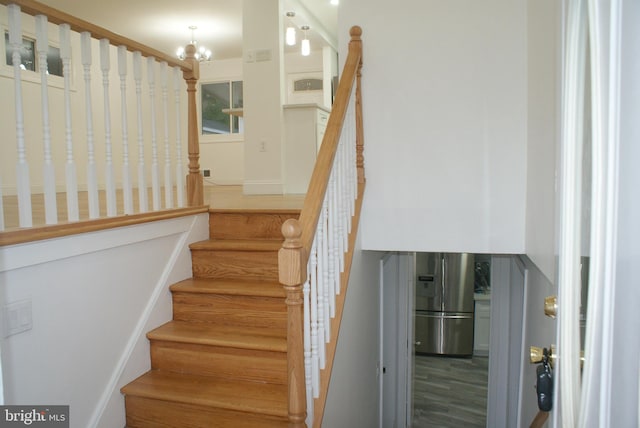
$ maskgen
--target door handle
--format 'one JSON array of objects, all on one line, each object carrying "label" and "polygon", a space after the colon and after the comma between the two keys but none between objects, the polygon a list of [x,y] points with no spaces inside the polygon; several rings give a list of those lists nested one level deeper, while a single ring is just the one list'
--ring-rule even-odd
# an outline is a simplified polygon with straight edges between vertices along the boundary
[{"label": "door handle", "polygon": [[[544,358],[544,350],[548,348],[542,348],[534,346],[530,346],[530,364],[538,364],[543,362]],[[557,355],[555,345],[551,345],[548,349],[548,358],[551,368],[553,368],[556,362]],[[580,364],[582,369],[584,362],[584,351],[580,351]]]},{"label": "door handle", "polygon": [[555,318],[557,314],[557,298],[554,294],[553,296],[549,296],[545,298],[544,303],[544,311],[545,315],[551,318]]},{"label": "door handle", "polygon": [[419,346],[421,345],[421,341],[415,341],[414,344],[414,346]]}]

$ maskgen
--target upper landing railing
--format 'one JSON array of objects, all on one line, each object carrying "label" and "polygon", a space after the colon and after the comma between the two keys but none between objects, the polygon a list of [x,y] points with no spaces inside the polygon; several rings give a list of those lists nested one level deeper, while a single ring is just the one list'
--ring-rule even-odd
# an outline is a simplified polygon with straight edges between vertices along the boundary
[{"label": "upper landing railing", "polygon": [[[187,46],[187,59],[182,61],[105,29],[32,0],[0,0],[0,18],[8,29],[7,52],[11,54],[11,65],[0,64],[0,93],[5,94],[0,102],[13,106],[0,125],[3,142],[0,146],[0,230],[5,236],[16,230],[34,227],[35,211],[44,209],[44,225],[65,224],[104,217],[116,217],[188,207],[197,207],[203,205],[202,180],[199,169],[199,148],[196,103],[196,88],[199,72],[194,46]],[[52,47],[59,54],[62,76],[54,76],[47,68]],[[17,224],[6,224],[9,216],[18,216]],[[184,104],[185,81],[187,93],[186,114]],[[32,71],[27,71],[26,63],[35,64]],[[81,217],[82,209],[88,212],[86,219]]]}]

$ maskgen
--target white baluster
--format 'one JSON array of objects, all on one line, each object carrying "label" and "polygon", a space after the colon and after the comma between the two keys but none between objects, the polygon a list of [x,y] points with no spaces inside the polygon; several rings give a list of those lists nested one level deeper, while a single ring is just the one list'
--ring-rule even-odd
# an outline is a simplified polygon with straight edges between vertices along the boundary
[{"label": "white baluster", "polygon": [[[326,287],[325,293],[327,293],[325,303],[329,311],[329,317],[332,318],[335,314],[335,309],[331,303],[335,294],[335,286],[338,268],[335,253],[336,249],[335,228],[335,210],[334,187],[335,177],[333,171],[330,175],[326,196],[327,200],[327,228],[328,250],[328,258],[329,280]],[[325,329],[328,330],[330,326],[329,318],[326,318]]]},{"label": "white baluster", "polygon": [[5,229],[4,218],[3,199],[2,189],[2,185],[1,176],[0,177],[0,231],[2,231]]},{"label": "white baluster", "polygon": [[43,166],[43,183],[44,189],[45,221],[46,224],[56,224],[58,220],[57,215],[56,183],[55,178],[54,165],[52,159],[49,113],[47,66],[48,40],[48,20],[46,16],[42,15],[35,16],[36,26],[36,48],[38,59],[41,83],[41,97],[44,159]]},{"label": "white baluster", "polygon": [[134,78],[136,91],[137,107],[137,125],[138,129],[137,133],[138,155],[138,185],[139,207],[139,211],[143,213],[148,211],[148,201],[146,183],[146,178],[144,150],[143,125],[142,106],[142,85],[141,87],[142,75],[141,67],[142,60],[140,51],[133,52],[133,60]]},{"label": "white baluster", "polygon": [[313,385],[312,374],[311,351],[310,315],[310,288],[309,269],[307,273],[307,278],[303,286],[303,351],[304,361],[305,383],[306,396],[307,402],[313,401]]},{"label": "white baluster", "polygon": [[122,45],[118,47],[118,70],[120,81],[121,105],[121,122],[122,144],[122,164],[123,186],[122,192],[123,194],[124,214],[133,214],[134,210],[133,206],[132,183],[130,169],[128,134],[128,120],[126,90],[127,66],[127,47]]},{"label": "white baluster", "polygon": [[16,174],[17,192],[19,216],[19,223],[20,227],[32,227],[32,211],[29,172],[29,168],[26,156],[26,148],[24,140],[24,127],[23,104],[21,85],[21,59],[20,50],[22,46],[21,15],[20,7],[12,4],[7,6],[9,18],[9,40],[12,51],[12,61],[14,73],[15,104],[16,122],[17,157]]},{"label": "white baluster", "polygon": [[318,328],[319,346],[318,350],[319,364],[319,369],[324,369],[326,362],[326,351],[325,344],[327,339],[325,325],[329,318],[329,313],[328,306],[325,305],[325,292],[328,300],[328,293],[327,289],[328,279],[327,255],[326,212],[326,197],[320,214],[317,237],[318,241],[318,279],[317,296],[318,306]]},{"label": "white baluster", "polygon": [[100,51],[103,89],[104,113],[105,141],[105,175],[107,216],[115,216],[117,213],[116,200],[115,179],[112,150],[111,132],[110,109],[109,86],[110,56],[110,44],[108,39],[100,39]]},{"label": "white baluster", "polygon": [[60,37],[60,55],[63,66],[64,88],[65,112],[66,169],[66,193],[68,216],[69,221],[79,221],[78,194],[76,167],[73,155],[72,124],[71,107],[71,96],[70,92],[71,82],[71,71],[70,64],[71,58],[70,35],[70,27],[67,23],[59,25]]},{"label": "white baluster", "polygon": [[352,137],[351,144],[351,148],[349,149],[351,158],[350,162],[352,186],[351,211],[351,216],[355,216],[355,202],[357,198],[358,194],[358,187],[357,170],[356,163],[357,159],[356,152],[357,146],[356,148],[357,137],[355,99],[355,90],[354,88],[353,99],[353,117],[351,121]]},{"label": "white baluster", "polygon": [[173,68],[174,80],[175,106],[176,116],[176,178],[177,200],[177,207],[185,207],[184,189],[185,185],[184,184],[185,176],[183,171],[182,158],[181,135],[181,129],[180,125],[181,121],[180,98],[180,90],[182,82],[180,74],[180,69],[176,67]]},{"label": "white baluster", "polygon": [[334,280],[330,296],[330,302],[331,318],[335,317],[335,296],[340,293],[340,273],[341,269],[340,260],[340,253],[342,246],[342,241],[339,235],[340,225],[340,219],[339,215],[340,211],[337,172],[334,165],[332,172],[331,185],[331,192],[332,210],[330,213],[332,220],[332,227],[331,229],[333,246],[332,251],[332,256],[334,260],[335,271]]},{"label": "white baluster", "polygon": [[92,105],[91,86],[91,72],[92,58],[91,35],[89,32],[81,32],[81,60],[83,67],[83,73],[85,85],[85,109],[87,148],[88,165],[87,166],[87,190],[88,198],[89,218],[94,219],[100,217],[98,191],[97,168],[95,158]]},{"label": "white baluster", "polygon": [[164,178],[165,208],[173,208],[173,188],[172,181],[171,158],[169,136],[168,100],[168,66],[166,61],[160,62],[161,91],[163,108],[164,136],[164,155],[165,159]]},{"label": "white baluster", "polygon": [[[339,257],[340,272],[344,272],[345,264],[345,252],[348,246],[347,237],[347,228],[346,223],[347,221],[345,192],[346,188],[344,169],[345,160],[344,153],[344,142],[341,142],[336,158],[337,158],[337,163],[336,168],[338,180],[337,194],[338,200],[338,221]],[[338,286],[337,294],[341,293]]]},{"label": "white baluster", "polygon": [[151,137],[152,159],[151,171],[152,177],[152,192],[153,210],[156,211],[161,209],[160,196],[160,189],[159,168],[157,144],[156,131],[155,91],[155,58],[151,57],[147,57],[147,70],[150,105],[151,127]]},{"label": "white baluster", "polygon": [[311,318],[310,324],[311,336],[311,374],[313,385],[313,395],[315,398],[319,397],[320,387],[319,351],[318,328],[318,312],[317,289],[318,281],[317,266],[318,262],[317,251],[317,231],[313,242],[309,259],[310,264],[309,269],[311,292],[310,304]]},{"label": "white baluster", "polygon": [[[348,251],[348,236],[350,229],[350,206],[351,184],[349,178],[349,158],[348,151],[350,138],[349,140],[348,136],[342,144],[342,173],[344,186],[342,190],[343,198],[343,216],[344,220],[343,235],[344,243],[343,248],[345,252]],[[343,253],[343,259],[346,257]]]}]

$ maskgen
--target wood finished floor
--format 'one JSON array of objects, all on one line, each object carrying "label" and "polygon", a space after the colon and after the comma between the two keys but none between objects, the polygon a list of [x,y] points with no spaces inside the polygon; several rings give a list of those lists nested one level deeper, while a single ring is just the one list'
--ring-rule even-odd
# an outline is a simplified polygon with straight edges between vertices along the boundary
[{"label": "wood finished floor", "polygon": [[[204,185],[204,202],[212,208],[221,209],[301,209],[304,199],[304,194],[280,195],[243,195],[242,185]],[[18,229],[18,205],[16,196],[6,195],[3,198],[3,205],[5,225],[6,230]],[[32,194],[33,226],[45,226],[44,199],[43,194]],[[62,192],[57,194],[57,203],[58,221],[62,223],[67,222],[67,214],[66,193]],[[89,219],[88,211],[88,196],[86,191],[80,191],[78,194],[79,214],[80,221]],[[124,205],[122,193],[119,189],[116,195],[116,202],[118,215],[124,213]],[[99,191],[101,217],[106,217],[105,191]],[[138,213],[138,191],[134,188],[133,197],[134,211]],[[152,208],[152,191],[148,189],[149,208]],[[161,206],[164,206],[164,190],[161,190]]]},{"label": "wood finished floor", "polygon": [[414,387],[414,415],[412,427],[417,428],[434,427],[453,428],[486,427],[486,420],[488,361],[488,357],[455,358],[432,356],[416,355],[415,362]]}]

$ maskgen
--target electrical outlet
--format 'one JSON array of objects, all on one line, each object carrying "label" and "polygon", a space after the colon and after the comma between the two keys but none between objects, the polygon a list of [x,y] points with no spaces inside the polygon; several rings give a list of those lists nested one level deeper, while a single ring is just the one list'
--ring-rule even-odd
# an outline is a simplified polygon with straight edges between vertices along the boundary
[{"label": "electrical outlet", "polygon": [[27,299],[9,304],[4,306],[3,314],[4,322],[4,337],[6,337],[32,329],[32,314],[31,299]]},{"label": "electrical outlet", "polygon": [[265,141],[261,141],[260,144],[260,152],[266,152],[267,150],[266,146],[266,142]]},{"label": "electrical outlet", "polygon": [[210,169],[204,169],[203,172],[203,176],[205,177],[209,177],[211,176],[211,172]]}]

